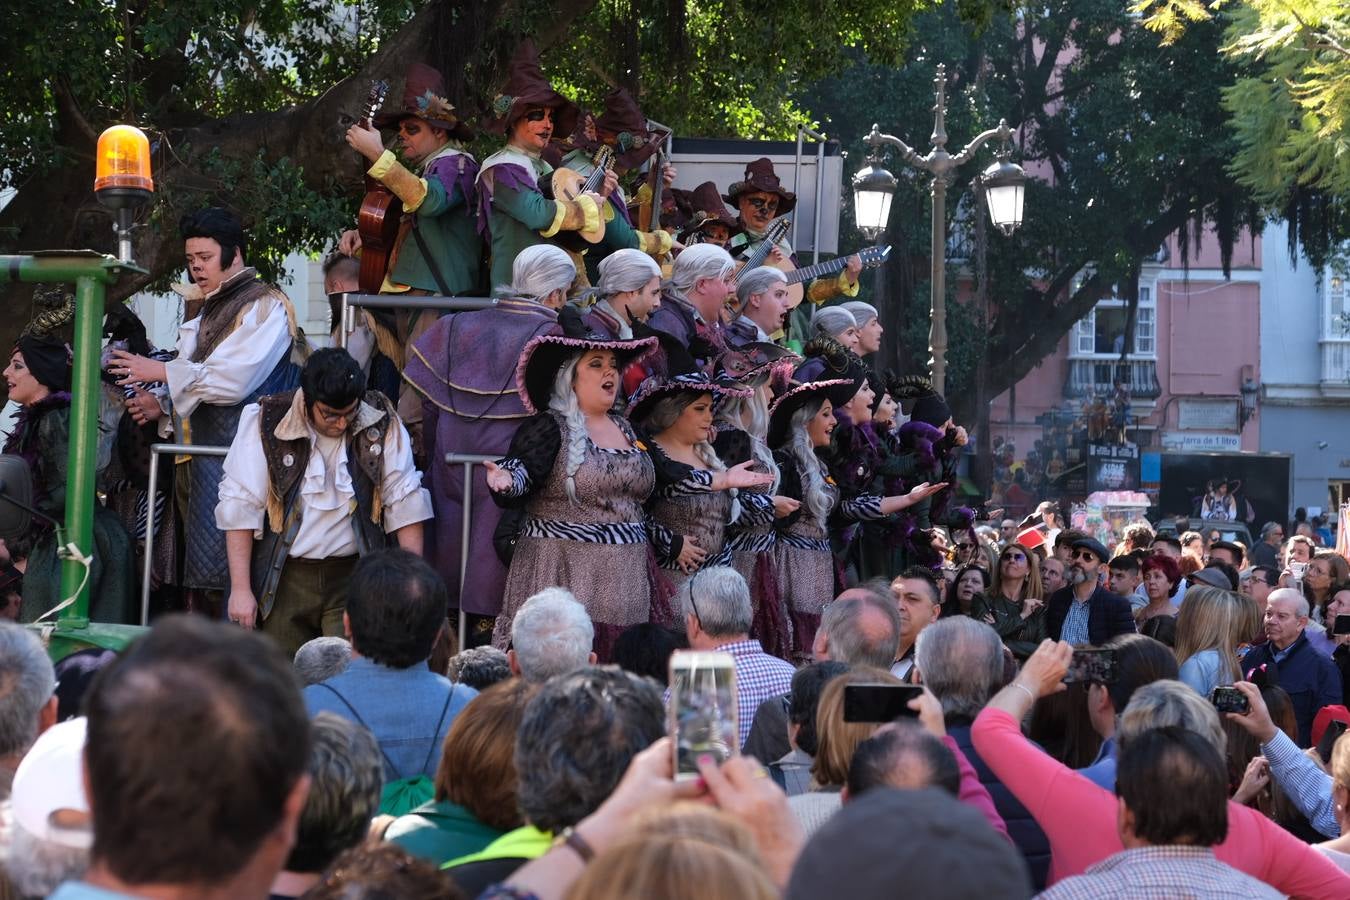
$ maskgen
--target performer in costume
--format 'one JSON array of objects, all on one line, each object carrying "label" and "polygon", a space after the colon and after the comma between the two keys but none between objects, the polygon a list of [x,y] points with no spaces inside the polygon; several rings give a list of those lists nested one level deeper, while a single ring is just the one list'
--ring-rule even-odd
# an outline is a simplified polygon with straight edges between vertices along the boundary
[{"label": "performer in costume", "polygon": [[634,323],[646,322],[661,303],[661,271],[659,266],[649,255],[634,249],[621,249],[603,259],[598,268],[597,287],[586,289],[579,298],[579,306],[594,301],[582,318],[588,329],[610,338],[628,340],[634,337]]},{"label": "performer in costume", "polygon": [[782,331],[790,309],[785,275],[778,269],[768,266],[763,266],[747,272],[743,270],[737,280],[735,316],[725,330],[729,347],[741,347],[752,342],[773,342],[773,335]]},{"label": "performer in costume", "polygon": [[728,211],[714,182],[707,181],[688,192],[683,192],[683,204],[690,210],[687,224],[679,233],[679,240],[687,246],[702,243],[711,244],[725,249],[733,238],[744,230],[736,215]]},{"label": "performer in costume", "polygon": [[498,305],[487,309],[458,313],[439,319],[410,349],[405,378],[423,397],[425,433],[430,446],[427,482],[437,516],[427,524],[428,558],[446,582],[451,609],[463,609],[469,616],[468,644],[478,645],[489,641],[496,616],[500,612],[507,571],[506,562],[488,550],[503,515],[483,480],[475,477],[471,489],[470,551],[461,594],[462,526],[466,487],[463,466],[445,464],[446,453],[505,456],[518,426],[530,416],[516,388],[516,366],[524,346],[535,337],[557,331],[557,314],[577,273],[567,252],[546,243],[526,248],[515,258],[511,283],[497,286]]},{"label": "performer in costume", "polygon": [[713,244],[687,246],[675,259],[669,280],[662,294],[661,304],[649,321],[652,328],[670,335],[693,356],[700,370],[709,371],[714,359],[728,349],[721,316],[727,297],[734,291],[735,264],[725,250]]},{"label": "performer in costume", "polygon": [[[13,429],[4,442],[3,453],[19,455],[27,461],[33,480],[33,506],[59,523],[65,519],[70,423],[71,352],[65,343],[46,331],[62,323],[58,320],[36,321],[20,336],[4,374],[10,400],[20,405]],[[116,515],[101,504],[94,505],[93,548],[81,547],[93,557],[89,575],[90,617],[92,621],[129,624],[138,621],[133,567],[135,556],[130,538]],[[50,524],[35,517],[26,533],[6,542],[12,560],[24,562],[23,591],[17,621],[30,623],[63,601],[60,589],[61,568],[55,532]]]},{"label": "performer in costume", "polygon": [[[345,349],[356,359],[367,379],[367,384],[370,389],[379,391],[396,403],[402,383],[401,367],[378,347],[375,328],[384,329],[386,346],[392,339],[392,332],[388,327],[393,319],[378,319],[370,314],[388,312],[383,310],[363,310],[356,319],[353,331],[345,337]],[[339,331],[342,326],[340,305],[336,294],[359,292],[359,278],[360,260],[335,250],[323,261],[324,291],[329,298],[330,320],[330,338],[333,346],[339,346]]]},{"label": "performer in costume", "polygon": [[858,332],[855,319],[850,311],[843,306],[824,306],[816,309],[811,317],[810,331],[807,336],[808,341],[817,338],[828,338],[839,343],[852,353],[857,354],[859,349]]},{"label": "performer in costume", "polygon": [[877,309],[870,304],[862,301],[853,300],[839,304],[853,315],[858,332],[858,346],[854,351],[861,357],[866,357],[871,354],[879,352],[881,339],[884,329],[880,322]]},{"label": "performer in costume", "polygon": [[[234,214],[219,208],[209,208],[185,215],[180,224],[193,285],[174,287],[183,295],[189,308],[200,302],[201,313],[180,324],[176,359],[162,362],[122,351],[113,352],[110,372],[123,377],[119,384],[164,381],[170,390],[167,410],[149,393],[127,401],[138,421],[160,420],[160,437],[168,437],[176,424],[180,443],[228,447],[234,440],[242,409],[264,395],[289,390],[298,384],[299,368],[308,351],[293,306],[283,291],[263,281],[245,262],[245,240],[242,225]],[[188,461],[188,486],[184,512],[185,560],[184,587],[223,592],[228,581],[224,536],[213,524],[224,460],[220,457],[192,456]]]},{"label": "performer in costume", "polygon": [[[593,156],[602,144],[615,149],[614,173],[620,178],[636,170],[659,150],[661,136],[648,131],[646,120],[633,98],[625,89],[615,88],[605,96],[603,113],[594,118],[594,131],[582,130],[572,135],[572,148],[561,159],[560,165],[587,177],[594,171]],[[608,196],[602,210],[605,223],[604,238],[597,244],[587,246],[584,257],[588,280],[592,283],[599,277],[598,264],[613,252],[626,248],[636,249],[660,261],[675,245],[672,236],[664,230],[638,231],[632,219],[628,200],[620,183]],[[674,167],[667,164],[660,176],[667,188],[677,176]],[[650,203],[650,191],[643,191],[648,196],[646,202]]]},{"label": "performer in costume", "polygon": [[[719,380],[734,382],[750,390],[749,396],[730,396],[718,408],[715,423],[716,435],[713,445],[719,457],[729,466],[753,460],[755,470],[771,474],[774,480],[767,486],[742,491],[743,498],[756,490],[771,497],[775,518],[782,518],[800,509],[800,501],[779,493],[781,478],[775,458],[766,441],[773,378],[778,377],[783,384],[789,379],[796,356],[772,343],[755,343],[723,354],[718,361]],[[750,589],[752,605],[751,635],[760,641],[766,652],[787,659],[791,649],[790,621],[778,579],[775,557],[775,531],[772,519],[751,522],[743,518],[728,524],[726,545],[731,554],[731,565],[744,577]]]},{"label": "performer in costume", "polygon": [[622,368],[653,349],[656,338],[616,342],[587,332],[573,309],[562,310],[563,333],[538,336],[528,343],[521,355],[516,380],[527,409],[535,414],[519,426],[506,459],[488,466],[487,483],[499,504],[525,507],[526,515],[508,573],[502,613],[497,620],[493,644],[505,648],[513,616],[528,597],[547,586],[566,585],[587,608],[595,625],[595,651],[602,662],[609,658],[615,638],[627,626],[645,621],[673,622],[674,611],[654,605],[644,502],[663,483],[677,479],[681,491],[702,492],[752,486],[764,479],[742,467],[714,473],[675,463],[658,468],[626,419],[613,412]]},{"label": "performer in costume", "polygon": [[548,241],[560,232],[600,227],[602,205],[617,184],[617,176],[609,176],[597,194],[584,194],[571,201],[547,198],[540,190],[540,180],[552,174],[553,168],[540,157],[555,132],[568,133],[574,128],[579,109],[554,90],[542,73],[533,41],[527,38],[520,45],[510,63],[507,85],[492,103],[496,117],[489,129],[507,137],[506,146],[484,160],[477,181],[479,196],[479,226],[491,240],[491,284],[509,284],[514,259],[524,248]]},{"label": "performer in costume", "polygon": [[343,636],[346,584],[358,556],[389,546],[387,535],[396,538],[398,546],[420,555],[423,548],[422,522],[432,517],[430,498],[413,463],[409,436],[390,401],[378,392],[366,390],[366,380],[356,361],[342,348],[316,350],[302,370],[300,389],[264,397],[244,409],[236,436],[227,455],[215,514],[216,526],[225,533],[230,572],[229,619],[246,628],[257,627],[277,641],[289,657],[315,636]]},{"label": "performer in costume", "polygon": [[[742,232],[731,238],[728,249],[736,259],[745,259],[763,242],[767,230],[773,220],[790,212],[795,207],[796,195],[785,190],[769,159],[765,156],[747,164],[743,180],[731,185],[724,199],[737,209]],[[858,277],[861,270],[861,260],[856,254],[849,257],[846,268],[837,277],[815,279],[806,290],[805,295],[811,304],[818,305],[841,295],[856,298],[859,287]],[[788,262],[794,267],[799,267],[793,248],[785,236],[772,251],[767,264],[772,265]],[[809,312],[805,310],[793,316],[793,332],[799,335],[805,334],[809,319]]]},{"label": "performer in costume", "polygon": [[[379,292],[430,295],[474,295],[480,290],[482,245],[476,222],[477,199],[474,184],[479,170],[475,158],[462,150],[462,142],[473,140],[474,132],[447,100],[443,75],[426,64],[416,63],[408,68],[402,102],[397,110],[376,115],[370,129],[356,123],[346,133],[346,141],[372,164],[366,173],[383,184],[402,201],[403,213],[388,272]],[[361,310],[382,352],[403,369],[406,346],[428,328],[437,315],[425,310],[399,311],[395,317],[384,311]],[[419,455],[421,450],[421,408],[416,393],[405,388],[400,391],[399,412],[412,431]],[[378,128],[397,127],[405,165],[384,146]],[[361,243],[358,231],[348,231],[338,245],[342,251],[354,256]]]}]

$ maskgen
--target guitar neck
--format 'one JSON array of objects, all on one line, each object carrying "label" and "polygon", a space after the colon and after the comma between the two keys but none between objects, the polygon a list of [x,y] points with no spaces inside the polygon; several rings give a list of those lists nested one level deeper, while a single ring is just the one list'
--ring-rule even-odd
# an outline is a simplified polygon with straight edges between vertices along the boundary
[{"label": "guitar neck", "polygon": [[826,275],[832,274],[843,270],[847,266],[848,257],[840,257],[835,259],[815,264],[795,270],[787,274],[787,284],[793,284],[811,280]]},{"label": "guitar neck", "polygon": [[763,265],[768,256],[787,229],[783,228],[781,232],[771,229],[747,259],[745,264],[740,271],[745,272]]}]

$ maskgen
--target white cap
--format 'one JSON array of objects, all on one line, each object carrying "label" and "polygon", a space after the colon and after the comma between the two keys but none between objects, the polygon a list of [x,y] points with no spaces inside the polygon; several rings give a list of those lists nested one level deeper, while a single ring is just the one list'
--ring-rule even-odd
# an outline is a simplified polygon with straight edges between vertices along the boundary
[{"label": "white cap", "polygon": [[71,810],[88,817],[89,808],[84,788],[82,756],[86,738],[86,718],[80,717],[55,725],[40,736],[19,764],[13,782],[11,798],[14,821],[37,839],[75,849],[87,849],[92,845],[93,833],[91,820],[83,827],[68,827],[51,820],[58,811]]}]

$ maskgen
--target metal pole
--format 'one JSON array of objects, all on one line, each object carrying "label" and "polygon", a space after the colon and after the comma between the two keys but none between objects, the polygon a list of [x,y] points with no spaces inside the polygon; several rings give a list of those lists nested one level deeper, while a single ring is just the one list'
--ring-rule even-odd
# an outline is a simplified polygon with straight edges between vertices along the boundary
[{"label": "metal pole", "polygon": [[467,622],[467,616],[464,606],[464,594],[467,578],[467,568],[469,556],[472,510],[472,472],[474,463],[466,460],[463,464],[463,501],[460,577],[459,584],[458,629],[460,650],[465,649]]},{"label": "metal pole", "polygon": [[152,576],[156,498],[155,487],[157,483],[160,454],[154,449],[160,445],[154,445],[151,450],[149,463],[147,509],[141,595],[141,624],[148,627],[149,619],[150,587]]},{"label": "metal pole", "polygon": [[[800,174],[803,152],[803,140],[804,126],[799,125],[797,129],[795,148],[795,154],[793,188],[793,194],[800,195]],[[794,250],[798,249],[798,236],[799,216],[793,216],[791,230],[791,243]]]},{"label": "metal pole", "polygon": [[[98,433],[98,405],[102,393],[99,381],[100,344],[104,310],[105,289],[102,280],[89,273],[76,279],[76,315],[75,322],[65,519],[65,540],[73,545],[80,556],[91,560],[94,554],[93,529]],[[89,595],[88,566],[79,559],[67,558],[61,562],[61,597],[66,598],[78,595],[74,603],[62,611],[60,619],[67,627],[82,628],[88,625]]]},{"label": "metal pole", "polygon": [[947,342],[945,296],[945,206],[946,178],[942,175],[935,175],[932,190],[932,213],[931,248],[932,258],[929,347],[930,353],[929,366],[934,389],[940,394],[945,394],[945,375]]}]

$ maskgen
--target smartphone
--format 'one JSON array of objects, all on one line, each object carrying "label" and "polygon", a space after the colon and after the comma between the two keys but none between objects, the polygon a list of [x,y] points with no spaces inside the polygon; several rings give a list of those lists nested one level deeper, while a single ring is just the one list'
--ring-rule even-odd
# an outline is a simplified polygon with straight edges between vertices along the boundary
[{"label": "smartphone", "polygon": [[1063,679],[1063,683],[1093,683],[1106,685],[1115,683],[1117,679],[1117,656],[1115,648],[1088,648],[1074,651],[1067,673]]},{"label": "smartphone", "polygon": [[672,739],[675,780],[688,780],[698,777],[697,760],[703,756],[711,756],[719,764],[739,752],[738,713],[734,661],[730,653],[701,651],[675,651],[670,658],[670,700],[668,706],[668,728]]},{"label": "smartphone", "polygon": [[1336,616],[1332,631],[1334,635],[1350,634],[1350,615],[1339,615]]},{"label": "smartphone", "polygon": [[873,684],[848,684],[844,689],[843,718],[845,722],[870,723],[888,723],[899,717],[917,717],[918,712],[909,708],[909,702],[922,695],[924,687],[917,685]]},{"label": "smartphone", "polygon": [[1288,566],[1291,576],[1293,582],[1292,587],[1301,591],[1303,579],[1307,568],[1308,563],[1291,562]]},{"label": "smartphone", "polygon": [[1316,745],[1316,751],[1324,763],[1329,764],[1333,748],[1338,739],[1346,732],[1348,726],[1346,722],[1338,720],[1332,720],[1328,725],[1321,738]]},{"label": "smartphone", "polygon": [[1216,686],[1211,693],[1210,699],[1212,704],[1219,713],[1234,713],[1245,714],[1250,711],[1250,701],[1243,693],[1233,686]]}]

